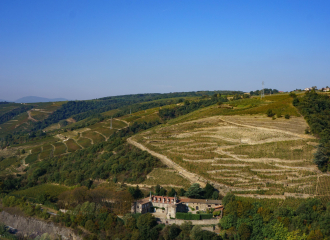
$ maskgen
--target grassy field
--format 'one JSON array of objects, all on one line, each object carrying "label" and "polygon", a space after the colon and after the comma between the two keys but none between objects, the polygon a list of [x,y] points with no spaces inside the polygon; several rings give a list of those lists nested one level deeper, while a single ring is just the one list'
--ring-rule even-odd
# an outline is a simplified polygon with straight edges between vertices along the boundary
[{"label": "grassy field", "polygon": [[69,152],[74,152],[81,149],[81,147],[72,139],[68,139],[70,140],[65,141],[65,143],[67,146]]},{"label": "grassy field", "polygon": [[65,153],[67,148],[65,144],[61,142],[58,142],[53,144],[55,147],[54,155],[59,155]]},{"label": "grassy field", "polygon": [[44,185],[40,185],[33,187],[29,188],[25,190],[17,191],[12,193],[12,195],[18,196],[20,197],[35,198],[43,194],[45,194],[53,198],[57,198],[62,192],[69,190],[69,188],[65,186],[49,184],[42,184]]},{"label": "grassy field", "polygon": [[89,139],[80,137],[77,141],[78,143],[79,144],[85,148],[86,148],[92,145],[91,142],[91,140]]},{"label": "grassy field", "polygon": [[30,164],[38,160],[38,157],[39,153],[34,153],[29,155],[28,155],[25,160],[26,165],[27,164]]},{"label": "grassy field", "polygon": [[99,143],[106,140],[105,139],[102,135],[101,135],[98,133],[91,131],[86,131],[88,132],[84,132],[82,135],[82,136],[93,140],[93,144]]},{"label": "grassy field", "polygon": [[165,169],[157,168],[148,174],[147,179],[143,182],[140,184],[152,185],[156,185],[158,184],[162,186],[166,186],[173,185],[171,186],[178,188],[182,188],[180,187],[187,189],[191,185],[190,182],[181,176],[176,172],[170,169]]},{"label": "grassy field", "polygon": [[38,147],[32,148],[31,151],[32,154],[36,153],[40,153],[41,152],[41,148],[39,145]]},{"label": "grassy field", "polygon": [[19,161],[17,157],[9,157],[11,158],[7,158],[1,161],[0,162],[0,171],[2,171],[11,166],[12,165],[16,164],[14,163],[19,163]]},{"label": "grassy field", "polygon": [[40,161],[41,160],[42,160],[50,157],[53,152],[52,150],[45,150],[39,154]]},{"label": "grassy field", "polygon": [[[322,175],[312,161],[317,140],[311,136],[304,133],[304,129],[308,126],[302,117],[298,117],[297,111],[291,104],[292,99],[285,95],[273,95],[261,100],[256,98],[240,100],[229,102],[233,109],[220,108],[213,106],[202,109],[169,121],[167,124],[159,126],[134,136],[133,139],[150,149],[167,157],[189,171],[198,175],[211,182],[217,183],[225,189],[241,194],[268,195],[281,195],[285,193],[296,196],[303,194],[315,194],[318,176]],[[280,110],[282,115],[291,114],[291,119],[279,118],[274,120],[265,116],[266,109],[271,109],[275,112]],[[159,178],[165,177],[163,172],[159,172]]]}]

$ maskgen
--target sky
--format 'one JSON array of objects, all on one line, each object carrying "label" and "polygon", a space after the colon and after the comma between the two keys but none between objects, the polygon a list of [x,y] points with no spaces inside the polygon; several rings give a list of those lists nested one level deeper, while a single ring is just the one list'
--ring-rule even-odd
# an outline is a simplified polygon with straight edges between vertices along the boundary
[{"label": "sky", "polygon": [[324,87],[330,84],[330,0],[247,1],[223,0],[212,1],[174,0],[143,0],[71,1],[51,0],[34,1],[2,0],[0,3],[0,98],[11,101],[26,96],[35,96],[51,98],[64,98],[72,100],[92,99],[108,96],[141,93],[160,93],[205,90],[235,90],[248,91],[260,89],[264,80],[266,88],[274,88],[285,91],[313,86]]}]

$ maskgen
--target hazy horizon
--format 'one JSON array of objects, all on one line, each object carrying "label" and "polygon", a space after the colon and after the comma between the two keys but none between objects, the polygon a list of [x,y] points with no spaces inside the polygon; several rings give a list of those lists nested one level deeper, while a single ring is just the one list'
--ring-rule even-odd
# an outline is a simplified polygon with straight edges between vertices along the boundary
[{"label": "hazy horizon", "polygon": [[96,2],[82,1],[1,1],[0,6],[0,99],[11,101],[27,96],[35,96],[48,98],[89,99],[126,94],[184,92],[206,90],[233,90],[248,91],[261,89],[261,82],[265,81],[265,87],[286,91],[313,86],[322,87],[329,85],[330,69],[330,17],[328,13],[330,2],[326,1],[165,1],[100,1]]}]

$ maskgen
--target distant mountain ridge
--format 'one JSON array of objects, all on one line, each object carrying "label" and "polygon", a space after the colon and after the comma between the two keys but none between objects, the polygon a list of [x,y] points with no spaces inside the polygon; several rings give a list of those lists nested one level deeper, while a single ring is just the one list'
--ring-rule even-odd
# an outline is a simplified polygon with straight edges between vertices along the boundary
[{"label": "distant mountain ridge", "polygon": [[28,97],[23,97],[18,99],[13,102],[18,103],[28,103],[45,102],[50,102],[63,101],[67,101],[67,99],[63,98],[56,98],[52,99],[40,97],[34,96],[26,96]]}]

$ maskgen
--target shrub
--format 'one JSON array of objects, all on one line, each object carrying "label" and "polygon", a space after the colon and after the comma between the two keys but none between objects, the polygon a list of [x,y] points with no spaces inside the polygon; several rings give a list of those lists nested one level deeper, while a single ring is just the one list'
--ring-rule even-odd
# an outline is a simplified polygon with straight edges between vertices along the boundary
[{"label": "shrub", "polygon": [[201,220],[206,219],[211,219],[213,216],[213,214],[200,214],[200,216]]},{"label": "shrub", "polygon": [[286,114],[285,117],[285,119],[290,119],[290,115]]},{"label": "shrub", "polygon": [[275,115],[271,109],[268,109],[266,113],[267,117],[273,117]]}]

